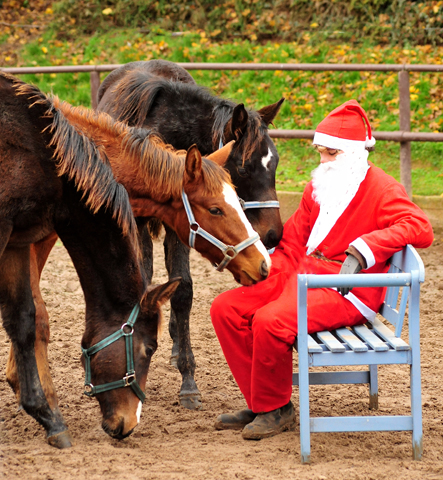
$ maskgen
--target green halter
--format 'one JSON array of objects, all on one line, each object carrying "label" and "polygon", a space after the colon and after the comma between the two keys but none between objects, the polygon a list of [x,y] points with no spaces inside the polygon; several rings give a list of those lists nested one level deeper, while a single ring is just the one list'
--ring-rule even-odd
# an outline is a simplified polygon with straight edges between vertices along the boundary
[{"label": "green halter", "polygon": [[[91,397],[103,392],[118,388],[130,386],[139,399],[143,403],[145,399],[145,395],[136,380],[134,365],[132,336],[134,331],[134,325],[137,319],[140,309],[139,304],[136,304],[131,313],[127,322],[123,324],[119,330],[99,342],[93,346],[86,349],[82,348],[82,352],[85,359],[85,394]],[[92,385],[91,380],[91,356],[122,337],[125,337],[126,351],[126,358],[127,372],[123,379],[97,386]],[[130,332],[125,331],[129,326]]]}]

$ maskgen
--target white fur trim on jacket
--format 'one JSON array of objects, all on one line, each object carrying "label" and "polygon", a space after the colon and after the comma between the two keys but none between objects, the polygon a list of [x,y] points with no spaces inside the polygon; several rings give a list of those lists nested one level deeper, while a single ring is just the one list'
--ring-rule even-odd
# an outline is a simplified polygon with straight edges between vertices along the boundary
[{"label": "white fur trim on jacket", "polygon": [[367,266],[367,268],[371,268],[376,263],[375,258],[372,251],[371,250],[364,240],[360,238],[357,238],[357,239],[353,241],[350,245],[351,245],[357,249],[361,255],[365,258]]}]

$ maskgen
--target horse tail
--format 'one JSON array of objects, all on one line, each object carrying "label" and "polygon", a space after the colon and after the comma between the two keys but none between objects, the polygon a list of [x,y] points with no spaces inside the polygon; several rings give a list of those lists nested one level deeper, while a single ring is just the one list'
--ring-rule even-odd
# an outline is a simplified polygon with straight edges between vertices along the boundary
[{"label": "horse tail", "polygon": [[113,218],[122,230],[124,235],[131,237],[137,246],[137,229],[126,189],[116,181],[104,151],[87,137],[76,130],[74,126],[70,124],[61,111],[55,107],[52,100],[36,87],[16,79],[15,86],[18,95],[23,95],[27,97],[30,108],[39,105],[45,108],[45,118],[52,120],[45,130],[51,135],[47,146],[53,147],[56,168],[59,176],[65,175],[68,179],[74,182],[78,191],[82,194],[82,200],[92,213],[96,213],[99,209],[104,208],[111,212]]},{"label": "horse tail", "polygon": [[127,77],[116,86],[114,90],[115,96],[113,117],[120,121],[123,121],[135,127],[142,127],[146,118],[153,107],[155,100],[162,92],[171,88],[171,81],[156,77],[149,77],[142,71],[138,70],[134,70],[128,73]]}]

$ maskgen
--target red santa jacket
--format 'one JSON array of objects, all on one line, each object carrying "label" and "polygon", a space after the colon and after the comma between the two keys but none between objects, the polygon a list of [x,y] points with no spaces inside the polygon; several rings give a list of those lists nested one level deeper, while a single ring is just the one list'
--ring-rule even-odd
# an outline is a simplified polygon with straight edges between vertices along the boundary
[{"label": "red santa jacket", "polygon": [[[403,186],[379,168],[371,164],[367,174],[351,202],[318,247],[328,266],[323,269],[320,261],[316,273],[331,273],[332,264],[326,260],[342,262],[346,259],[345,250],[352,244],[365,257],[368,268],[362,273],[385,273],[389,267],[389,258],[407,244],[411,244],[417,248],[427,248],[432,244],[433,238],[432,226],[423,211],[410,200]],[[319,206],[312,197],[313,187],[311,181],[306,187],[298,209],[284,225],[283,237],[271,258],[273,263],[271,274],[283,271],[288,274],[297,274],[303,271],[303,259],[306,255],[306,245],[320,210]],[[370,317],[357,304],[361,302],[374,312],[378,311],[384,295],[384,288],[353,288],[349,298],[365,316]],[[334,270],[338,273],[341,267],[338,262]]]}]

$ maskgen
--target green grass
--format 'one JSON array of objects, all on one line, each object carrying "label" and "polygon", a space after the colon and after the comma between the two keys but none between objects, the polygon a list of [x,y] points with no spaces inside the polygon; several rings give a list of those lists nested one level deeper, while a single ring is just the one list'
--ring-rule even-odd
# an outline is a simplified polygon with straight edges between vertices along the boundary
[{"label": "green grass", "polygon": [[[131,61],[158,58],[179,62],[356,63],[402,63],[435,64],[442,63],[443,47],[424,46],[407,49],[366,45],[352,48],[347,45],[311,44],[308,38],[301,44],[259,44],[246,41],[219,43],[205,36],[191,33],[178,37],[167,35],[143,34],[136,30],[116,30],[110,33],[78,39],[74,42],[57,40],[55,33],[47,32],[36,42],[26,45],[21,53],[20,65],[70,65],[127,63]],[[215,94],[244,103],[249,108],[257,109],[285,97],[285,101],[275,123],[276,128],[293,129],[314,129],[329,111],[350,98],[356,98],[366,110],[375,131],[398,131],[398,87],[397,74],[388,72],[310,72],[260,71],[190,71],[197,82],[210,88]],[[443,73],[414,73],[410,75],[411,95],[411,130],[421,132],[443,132]],[[281,159],[277,175],[277,189],[301,192],[318,160],[317,156],[309,146],[310,141],[277,139],[276,143]],[[412,146],[412,170],[413,193],[419,195],[443,195],[442,143],[414,142]],[[90,106],[90,86],[88,73],[23,75],[23,80],[37,84],[44,92],[52,92],[74,105]],[[369,159],[399,180],[399,143],[379,141]]]}]

